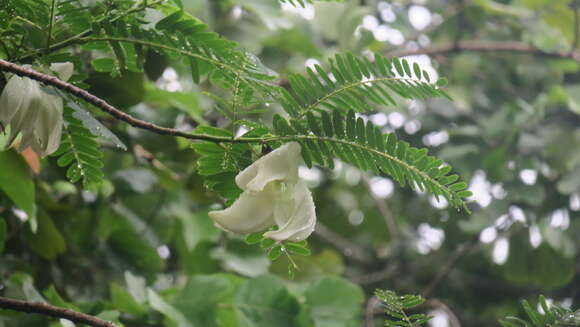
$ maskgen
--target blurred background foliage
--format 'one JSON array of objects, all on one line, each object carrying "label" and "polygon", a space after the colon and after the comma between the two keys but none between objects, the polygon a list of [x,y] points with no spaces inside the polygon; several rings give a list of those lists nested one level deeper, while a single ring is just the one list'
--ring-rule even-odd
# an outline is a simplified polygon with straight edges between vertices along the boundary
[{"label": "blurred background foliage", "polygon": [[[373,295],[376,288],[423,295],[428,299],[420,310],[433,316],[431,326],[491,326],[504,316],[522,314],[519,299],[534,301],[540,293],[559,305],[577,307],[580,301],[578,268],[580,189],[580,55],[574,51],[579,42],[578,2],[567,0],[425,0],[315,2],[302,7],[270,0],[182,0],[184,9],[279,73],[282,86],[288,73],[304,73],[305,67],[324,62],[336,53],[348,51],[362,56],[408,54],[432,75],[449,79],[445,89],[454,100],[401,101],[398,107],[378,107],[366,117],[385,131],[392,131],[415,147],[429,146],[430,152],[450,163],[469,184],[472,215],[446,207],[447,203],[399,186],[387,177],[374,177],[338,162],[334,170],[300,167],[300,174],[312,186],[320,225],[309,241],[313,255],[294,258],[299,268],[290,279],[286,257],[271,263],[264,251],[214,227],[206,213],[220,204],[220,197],[206,190],[195,168],[196,156],[187,141],[137,130],[103,115],[97,117],[127,145],[127,152],[109,142],[104,142],[104,183],[90,192],[66,181],[54,158],[42,159],[40,171],[35,171],[34,160],[11,150],[0,152],[0,295],[46,302],[91,313],[127,326],[381,326],[385,316]],[[202,124],[225,127],[228,123],[216,108],[216,99],[204,92],[227,95],[227,90],[193,82],[189,67],[151,50],[143,70],[110,77],[107,60],[96,61],[82,78],[90,91],[135,116],[166,126],[189,128]],[[47,326],[48,319],[0,310],[0,326]],[[270,123],[274,106],[265,111],[245,114],[244,119]],[[36,215],[38,230],[32,234],[25,219]],[[499,43],[529,47],[526,51],[498,48]],[[69,321],[52,322],[51,326],[71,326]]]}]

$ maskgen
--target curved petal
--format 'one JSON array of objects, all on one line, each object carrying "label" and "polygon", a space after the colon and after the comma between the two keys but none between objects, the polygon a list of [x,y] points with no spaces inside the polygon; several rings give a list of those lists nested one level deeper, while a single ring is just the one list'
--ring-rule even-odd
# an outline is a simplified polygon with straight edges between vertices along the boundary
[{"label": "curved petal", "polygon": [[279,228],[278,230],[264,233],[264,236],[272,239],[278,241],[288,240],[296,242],[306,239],[314,230],[316,222],[316,216],[315,207],[311,193],[304,182],[300,181],[294,186],[292,200],[282,200],[276,202],[274,212],[274,219]]},{"label": "curved petal", "polygon": [[216,226],[224,230],[239,233],[249,233],[262,231],[268,228],[274,224],[273,212],[274,208],[274,193],[268,190],[256,193],[249,191],[243,192],[240,196],[230,207],[223,210],[209,212],[209,216],[214,220]]},{"label": "curved petal", "polygon": [[25,149],[25,144],[32,142],[34,126],[33,126],[37,116],[37,110],[34,109],[36,103],[41,95],[41,91],[37,82],[30,79],[24,78],[21,85],[24,95],[22,97],[26,98],[21,104],[17,112],[15,112],[10,121],[10,135],[8,140],[8,144],[12,144],[20,132],[22,135],[22,140],[19,149],[21,150]]},{"label": "curved petal", "polygon": [[54,63],[50,65],[50,69],[54,72],[56,73],[58,78],[64,81],[68,81],[68,80],[72,75],[74,69],[74,65],[70,62],[67,62],[63,63]]},{"label": "curved petal", "polygon": [[296,142],[290,142],[285,144],[259,159],[236,176],[236,183],[241,189],[259,192],[263,190],[267,184],[273,181],[285,181],[294,184],[298,179],[298,166],[300,158],[300,144]]},{"label": "curved petal", "polygon": [[8,125],[16,113],[28,109],[30,99],[29,95],[30,93],[30,89],[34,87],[34,81],[20,76],[14,75],[8,81],[0,97],[0,122],[4,125]]},{"label": "curved petal", "polygon": [[43,93],[36,103],[37,118],[34,124],[34,134],[40,142],[42,149],[38,155],[45,156],[54,152],[57,150],[60,143],[63,121],[62,112],[63,108],[62,99],[57,96]]}]

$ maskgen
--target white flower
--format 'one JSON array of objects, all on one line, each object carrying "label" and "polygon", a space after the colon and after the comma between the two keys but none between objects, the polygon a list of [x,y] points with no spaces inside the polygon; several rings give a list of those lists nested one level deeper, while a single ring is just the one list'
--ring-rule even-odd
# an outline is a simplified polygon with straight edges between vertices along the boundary
[{"label": "white flower", "polygon": [[227,231],[239,233],[249,233],[263,231],[276,224],[278,229],[264,233],[265,237],[278,241],[288,240],[297,242],[305,239],[313,232],[316,221],[315,208],[311,193],[306,186],[298,177],[298,166],[300,159],[300,145],[296,142],[291,142],[284,145],[259,159],[236,176],[236,184],[244,191],[231,207],[220,211],[213,211],[208,214],[215,222],[217,226]]},{"label": "white flower", "polygon": [[[8,81],[0,97],[0,122],[4,127],[10,124],[11,128],[8,145],[12,143],[20,132],[22,136],[19,148],[20,152],[28,147],[41,156],[45,156],[56,151],[59,147],[63,122],[62,114],[63,106],[62,99],[58,96],[46,93],[42,90],[39,82],[25,77],[13,75]],[[51,70],[56,73],[61,80],[68,80],[73,73],[73,63],[55,63],[50,66]]]}]

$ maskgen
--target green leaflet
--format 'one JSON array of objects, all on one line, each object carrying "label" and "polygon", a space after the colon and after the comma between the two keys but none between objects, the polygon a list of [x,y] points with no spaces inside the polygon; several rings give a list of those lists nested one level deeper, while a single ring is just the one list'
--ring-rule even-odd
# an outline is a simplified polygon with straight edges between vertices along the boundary
[{"label": "green leaflet", "polygon": [[375,295],[381,302],[383,305],[385,313],[388,317],[385,322],[385,326],[406,326],[410,327],[417,326],[422,326],[433,317],[417,313],[411,314],[406,312],[425,302],[425,299],[418,295],[399,295],[392,291],[388,290],[376,290]]},{"label": "green leaflet", "polygon": [[102,160],[103,154],[95,137],[88,128],[85,127],[81,121],[74,117],[75,112],[69,106],[65,107],[64,116],[66,122],[63,128],[63,134],[61,144],[58,150],[51,156],[58,157],[57,164],[61,167],[67,167],[66,174],[67,179],[73,183],[81,181],[84,188],[93,190],[102,182],[104,175],[101,170],[104,165]]},{"label": "green leaflet", "polygon": [[384,134],[376,127],[370,123],[365,124],[362,118],[355,118],[354,111],[350,111],[345,115],[334,110],[332,121],[326,113],[316,116],[311,113],[307,113],[307,131],[296,119],[289,122],[278,116],[274,119],[274,128],[276,133],[288,140],[295,140],[301,143],[303,159],[309,167],[314,163],[327,167],[332,168],[334,158],[338,158],[363,170],[379,174],[383,173],[391,176],[403,186],[407,184],[420,190],[427,191],[438,197],[443,195],[453,207],[465,207],[464,198],[471,196],[471,192],[466,190],[467,184],[461,181],[457,182],[458,175],[448,175],[451,168],[435,157],[427,155],[427,149],[412,148],[407,142],[397,140],[396,134]]},{"label": "green leaflet", "polygon": [[532,306],[528,301],[524,300],[521,301],[521,305],[527,317],[527,320],[512,316],[508,316],[498,321],[501,327],[532,327],[555,326],[580,326],[580,319],[578,316],[577,311],[572,311],[571,309],[563,307],[554,303],[549,304],[544,296],[540,295],[538,298],[538,305]]},{"label": "green leaflet", "polygon": [[352,110],[358,112],[367,112],[378,106],[396,105],[395,98],[399,97],[405,99],[423,99],[435,97],[450,97],[439,87],[444,85],[443,79],[434,84],[430,83],[429,75],[416,63],[411,67],[406,59],[389,59],[377,54],[372,62],[365,57],[359,58],[349,53],[344,54],[337,54],[330,62],[329,69],[325,70],[316,64],[315,72],[308,67],[307,72],[308,78],[301,75],[293,74],[288,77],[291,87],[291,91],[285,93],[281,100],[284,109],[291,117],[300,117],[314,110]]},{"label": "green leaflet", "polygon": [[[28,216],[31,229],[36,232],[37,226],[37,213],[36,200],[35,185],[30,172],[22,157],[12,149],[11,151],[0,152],[0,170],[7,173],[0,174],[0,190],[8,196],[16,206],[25,212]],[[4,227],[0,226],[0,229],[5,229],[5,221],[1,220]],[[3,239],[0,234],[0,242],[1,244]]]}]

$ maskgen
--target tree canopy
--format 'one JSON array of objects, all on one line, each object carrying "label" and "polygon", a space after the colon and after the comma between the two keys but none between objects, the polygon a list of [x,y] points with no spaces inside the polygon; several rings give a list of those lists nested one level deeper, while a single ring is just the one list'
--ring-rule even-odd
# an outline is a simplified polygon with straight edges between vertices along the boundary
[{"label": "tree canopy", "polygon": [[358,326],[580,326],[577,263],[580,196],[580,0],[318,0],[0,0],[0,326],[152,326],[191,327],[232,326],[343,327]]}]

